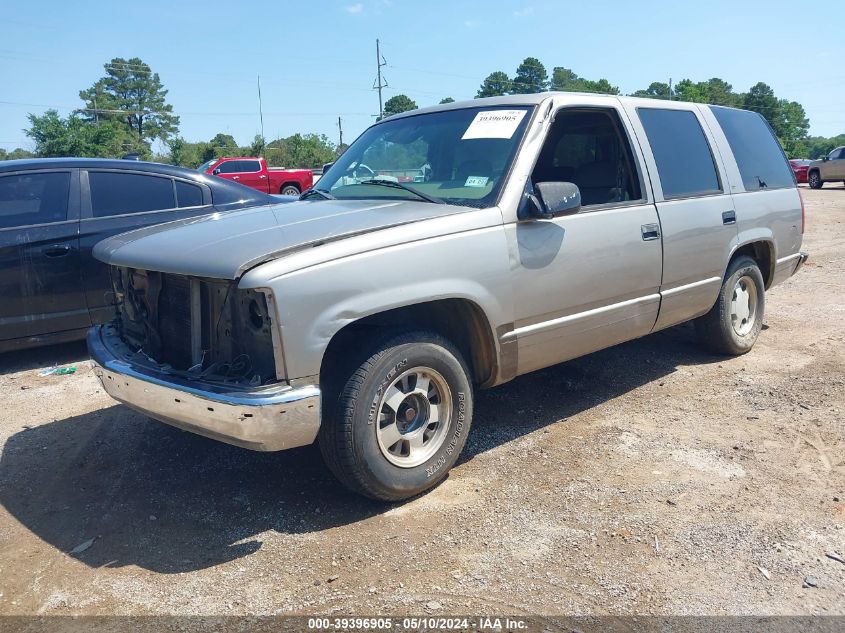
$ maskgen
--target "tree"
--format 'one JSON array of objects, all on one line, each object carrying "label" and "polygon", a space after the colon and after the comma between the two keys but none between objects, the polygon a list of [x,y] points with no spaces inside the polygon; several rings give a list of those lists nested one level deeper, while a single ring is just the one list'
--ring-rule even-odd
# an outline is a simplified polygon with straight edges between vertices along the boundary
[{"label": "tree", "polygon": [[102,121],[98,124],[88,122],[76,114],[72,114],[66,118],[60,117],[56,110],[48,110],[41,116],[29,114],[30,127],[24,131],[35,142],[35,153],[40,157],[63,157],[70,156],[93,157],[118,157],[130,151],[136,151],[145,156],[149,153],[147,146],[139,144],[127,131],[124,125],[117,121]]},{"label": "tree", "polygon": [[387,100],[384,105],[384,115],[385,117],[411,110],[417,109],[418,105],[407,96],[403,94],[399,94]]},{"label": "tree", "polygon": [[775,97],[773,89],[763,82],[759,82],[750,88],[750,90],[743,97],[743,108],[757,112],[767,118],[771,123],[777,112],[779,105],[777,97]]},{"label": "tree", "polygon": [[438,103],[441,104],[446,104],[455,102],[455,100],[451,97],[445,97]]},{"label": "tree", "polygon": [[153,73],[148,65],[138,58],[114,58],[104,66],[107,75],[100,79],[90,88],[80,91],[79,96],[85,103],[85,109],[80,112],[87,121],[101,122],[115,120],[123,122],[136,136],[140,141],[146,144],[155,139],[166,141],[178,132],[179,117],[173,114],[172,106],[166,102],[165,98],[168,92],[163,86],[157,73]]},{"label": "tree", "polygon": [[543,64],[536,58],[532,57],[528,57],[519,65],[512,83],[512,93],[519,94],[538,93],[547,90],[548,86],[548,78],[546,70]]},{"label": "tree", "polygon": [[476,94],[476,98],[480,98],[507,95],[511,90],[512,84],[507,74],[502,71],[495,71],[485,78]]},{"label": "tree", "polygon": [[238,146],[236,141],[232,135],[229,134],[217,133],[209,142],[212,146],[227,149],[237,149]]},{"label": "tree", "polygon": [[22,159],[28,158],[32,158],[36,156],[34,153],[19,147],[11,151],[0,148],[0,161]]},{"label": "tree", "polygon": [[259,157],[264,155],[266,144],[265,138],[259,134],[256,134],[250,147],[248,151],[248,155],[254,157]]},{"label": "tree", "polygon": [[633,93],[632,96],[662,99],[670,99],[670,89],[668,83],[656,82],[652,82],[646,90],[639,90]]},{"label": "tree", "polygon": [[551,83],[551,89],[557,91],[585,92],[609,94],[619,94],[619,88],[610,84],[609,81],[603,78],[596,81],[590,80],[580,77],[570,69],[562,67],[554,67]]}]

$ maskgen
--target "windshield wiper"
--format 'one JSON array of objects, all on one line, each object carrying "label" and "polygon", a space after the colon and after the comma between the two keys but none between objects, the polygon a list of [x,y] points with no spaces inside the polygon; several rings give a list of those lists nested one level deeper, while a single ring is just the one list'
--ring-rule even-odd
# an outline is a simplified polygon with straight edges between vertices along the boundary
[{"label": "windshield wiper", "polygon": [[300,195],[299,200],[304,200],[316,194],[317,195],[324,199],[332,200],[337,199],[332,194],[326,191],[316,188],[312,188],[307,190]]},{"label": "windshield wiper", "polygon": [[363,184],[378,185],[402,189],[411,193],[428,202],[439,204],[447,204],[444,200],[424,193],[410,186],[400,182],[390,180],[374,179],[362,181],[358,184]]}]

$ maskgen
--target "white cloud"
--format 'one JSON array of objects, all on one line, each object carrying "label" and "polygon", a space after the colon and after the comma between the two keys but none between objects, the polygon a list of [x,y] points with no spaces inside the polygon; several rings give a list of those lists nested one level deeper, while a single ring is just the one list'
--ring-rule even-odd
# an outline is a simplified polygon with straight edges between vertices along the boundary
[{"label": "white cloud", "polygon": [[364,9],[363,3],[358,3],[346,6],[345,8],[348,13],[355,14],[362,13]]},{"label": "white cloud", "polygon": [[528,17],[534,15],[534,7],[529,6],[522,9],[514,11],[513,15],[517,17]]}]

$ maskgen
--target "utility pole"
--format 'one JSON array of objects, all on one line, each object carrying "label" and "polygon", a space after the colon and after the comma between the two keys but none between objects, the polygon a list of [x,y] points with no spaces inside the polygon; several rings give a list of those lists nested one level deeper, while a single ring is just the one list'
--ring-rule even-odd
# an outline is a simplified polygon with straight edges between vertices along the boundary
[{"label": "utility pole", "polygon": [[98,127],[99,123],[99,113],[96,98],[96,93],[93,97],[94,110],[95,114],[95,123]]},{"label": "utility pole", "polygon": [[337,123],[339,130],[339,140],[338,149],[340,149],[343,144],[342,118],[339,115]]},{"label": "utility pole", "polygon": [[670,76],[669,81],[669,100],[673,100],[672,87],[672,79]]},{"label": "utility pole", "polygon": [[379,113],[378,117],[380,120],[383,116],[383,100],[382,89],[388,86],[386,79],[382,80],[381,68],[387,65],[386,61],[380,53],[380,44],[379,39],[376,39],[377,59],[377,80],[372,89],[378,89],[379,101]]},{"label": "utility pole", "polygon": [[259,111],[260,119],[261,134],[262,144],[262,157],[266,158],[266,146],[265,148],[266,140],[264,134],[263,112],[262,103],[260,81],[260,75],[258,75],[258,79],[257,83],[258,91]]}]

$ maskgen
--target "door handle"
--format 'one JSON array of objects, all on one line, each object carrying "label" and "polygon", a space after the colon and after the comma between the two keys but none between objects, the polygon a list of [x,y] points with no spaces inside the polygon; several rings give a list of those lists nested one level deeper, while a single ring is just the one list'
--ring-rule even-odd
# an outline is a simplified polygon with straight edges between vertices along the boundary
[{"label": "door handle", "polygon": [[641,233],[643,241],[649,241],[656,240],[660,238],[660,232],[658,224],[646,224],[641,226]]},{"label": "door handle", "polygon": [[66,244],[55,244],[44,248],[42,251],[45,256],[54,258],[57,257],[61,257],[67,255],[70,251],[70,246]]},{"label": "door handle", "polygon": [[731,210],[722,212],[722,220],[724,225],[730,225],[736,223],[736,215],[735,210]]},{"label": "door handle", "polygon": [[268,177],[265,175],[261,175],[260,174],[259,179],[265,179]]},{"label": "door handle", "polygon": [[233,176],[233,178],[232,176],[233,180],[238,180],[241,178],[238,176]]}]

